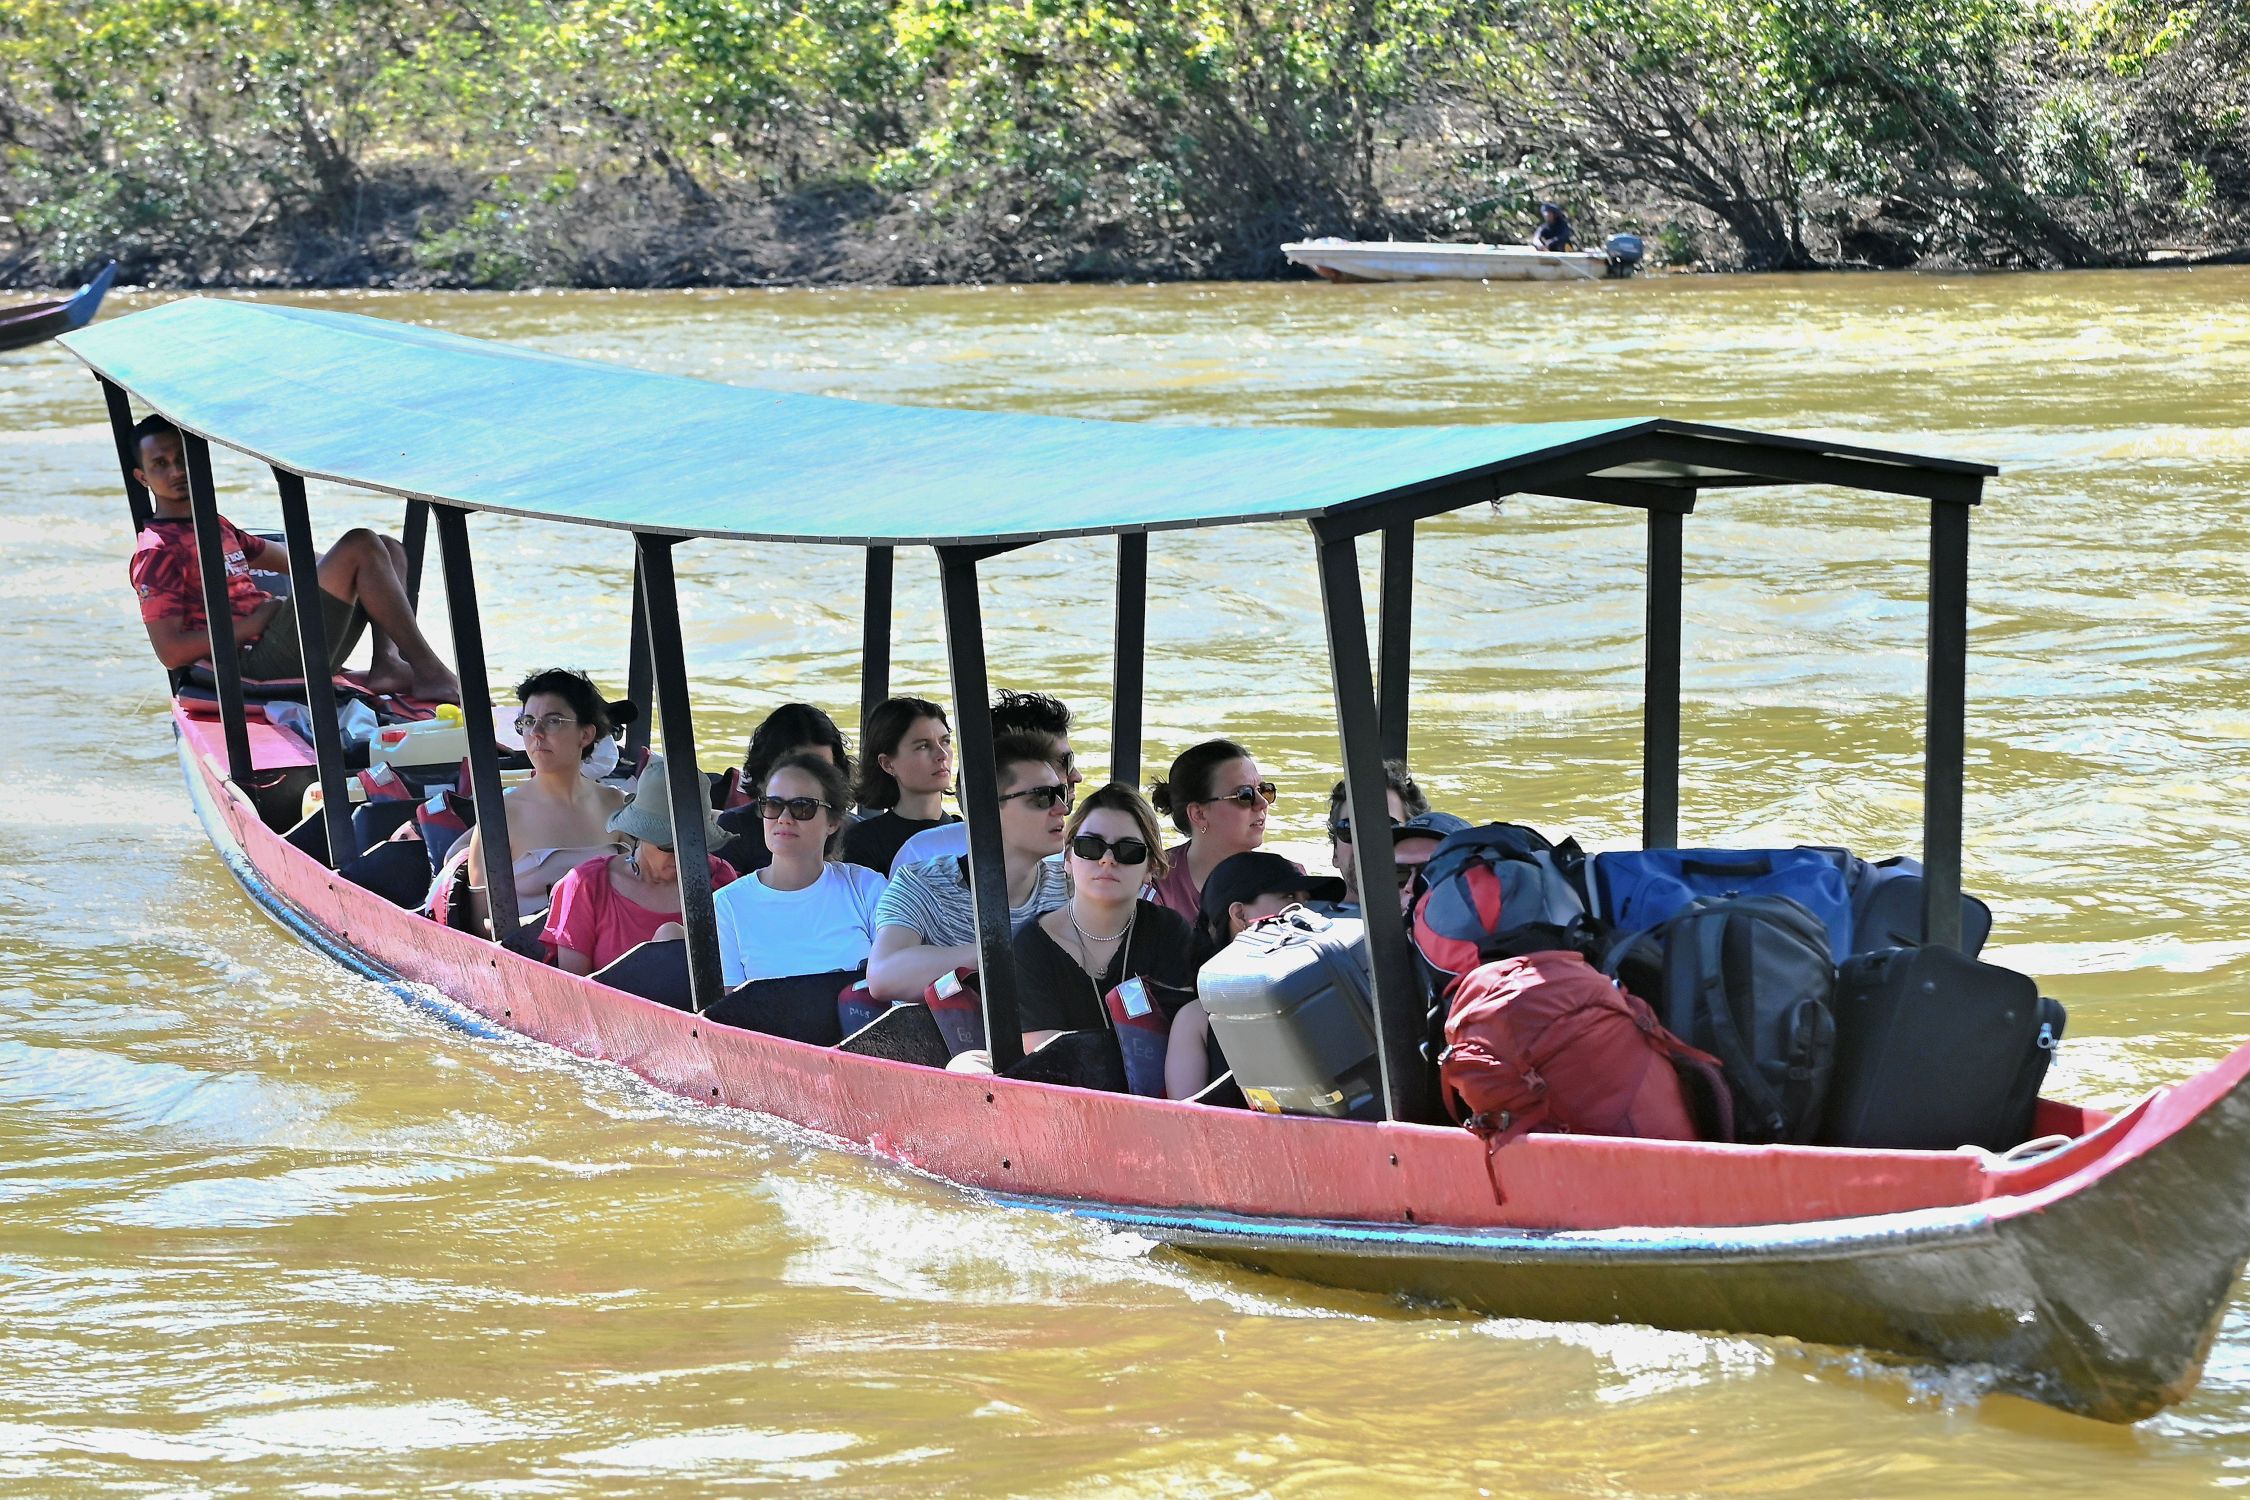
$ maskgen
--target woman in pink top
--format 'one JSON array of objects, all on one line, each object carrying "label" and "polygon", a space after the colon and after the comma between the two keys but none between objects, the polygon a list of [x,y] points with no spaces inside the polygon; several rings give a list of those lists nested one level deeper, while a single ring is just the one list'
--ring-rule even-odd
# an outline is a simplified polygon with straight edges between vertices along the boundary
[{"label": "woman in pink top", "polygon": [[1274,784],[1262,778],[1258,765],[1244,746],[1218,738],[1192,746],[1174,761],[1167,779],[1151,786],[1150,799],[1157,812],[1168,816],[1188,841],[1167,851],[1167,871],[1152,887],[1153,900],[1192,923],[1200,916],[1203,883],[1217,864],[1233,855],[1257,849],[1264,842],[1267,810],[1275,799]]},{"label": "woman in pink top", "polygon": [[[608,829],[629,839],[629,852],[593,859],[574,868],[555,886],[543,940],[555,950],[558,967],[575,974],[592,974],[642,943],[681,936],[681,897],[663,758],[652,755],[639,779],[637,792],[608,820]],[[722,859],[709,857],[711,885],[716,890],[737,878],[735,869]],[[708,810],[709,777],[704,775],[706,848],[715,847],[725,836]]]}]

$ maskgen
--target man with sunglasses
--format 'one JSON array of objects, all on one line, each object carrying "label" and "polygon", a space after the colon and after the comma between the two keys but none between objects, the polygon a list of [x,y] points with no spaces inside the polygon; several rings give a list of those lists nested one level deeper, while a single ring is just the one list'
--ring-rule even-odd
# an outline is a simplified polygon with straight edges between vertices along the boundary
[{"label": "man with sunglasses", "polygon": [[[875,943],[869,959],[868,987],[875,999],[897,1001],[918,1000],[939,977],[979,963],[978,935],[966,855],[938,858],[898,868],[877,906]],[[1060,768],[1053,739],[1013,732],[995,740],[1002,848],[1012,929],[1069,901],[1068,880],[1059,861],[1070,810],[1070,784]]]},{"label": "man with sunglasses", "polygon": [[[1346,809],[1346,784],[1340,779],[1332,789],[1327,826],[1331,842],[1332,863],[1346,888],[1339,908],[1356,912],[1360,902],[1357,871],[1352,846],[1352,836]],[[1396,759],[1384,761],[1389,821],[1394,828],[1430,810],[1430,804],[1405,763]]]}]

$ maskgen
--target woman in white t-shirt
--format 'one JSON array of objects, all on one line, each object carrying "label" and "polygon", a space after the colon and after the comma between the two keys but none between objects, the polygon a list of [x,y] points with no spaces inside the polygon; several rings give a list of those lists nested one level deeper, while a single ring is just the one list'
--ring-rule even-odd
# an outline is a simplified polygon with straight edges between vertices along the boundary
[{"label": "woman in white t-shirt", "polygon": [[845,819],[847,787],[840,770],[825,755],[793,754],[775,763],[756,803],[772,862],[724,887],[714,899],[724,981],[730,988],[749,980],[856,970],[866,962],[874,938],[874,915],[886,883],[882,876],[862,866],[832,862]]}]

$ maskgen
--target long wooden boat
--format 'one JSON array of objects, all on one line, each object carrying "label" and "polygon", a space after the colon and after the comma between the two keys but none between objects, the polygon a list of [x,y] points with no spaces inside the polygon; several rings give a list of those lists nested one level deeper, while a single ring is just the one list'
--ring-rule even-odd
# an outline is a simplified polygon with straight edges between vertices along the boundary
[{"label": "long wooden boat", "polygon": [[0,311],[0,352],[27,347],[84,327],[92,322],[117,274],[117,263],[108,261],[95,276],[69,298],[35,302]]},{"label": "long wooden boat", "polygon": [[1618,278],[1631,275],[1638,264],[1638,249],[1629,262],[1602,250],[1544,251],[1525,246],[1392,241],[1350,241],[1328,238],[1283,244],[1285,258],[1329,280],[1347,282],[1400,282],[1442,280],[1481,281],[1573,281]]},{"label": "long wooden boat", "polygon": [[[2038,1156],[1705,1145],[1533,1134],[1496,1152],[1432,1117],[1404,930],[1392,914],[1369,914],[1387,1115],[1380,1123],[1284,1117],[942,1070],[717,1023],[702,1012],[720,995],[708,889],[685,891],[693,1004],[675,1008],[569,975],[380,900],[335,869],[352,851],[341,751],[315,700],[313,744],[247,715],[222,651],[217,719],[174,708],[184,777],[215,847],[263,911],[315,948],[474,1029],[505,1029],[624,1066],[679,1096],[790,1119],[1017,1208],[1070,1213],[1281,1275],[1509,1315],[1777,1335],[1988,1368],[1997,1387],[2107,1421],[2144,1418],[2192,1390],[2250,1244],[2250,1046],[2114,1115],[2044,1101],[2038,1125],[2070,1142]],[[288,546],[312,558],[305,475],[407,496],[410,547],[436,519],[464,697],[488,697],[466,525],[485,510],[630,531],[636,556],[634,682],[655,689],[677,810],[700,796],[670,549],[683,536],[862,545],[869,556],[862,699],[886,695],[893,548],[931,545],[941,566],[989,1032],[1004,1066],[1016,1033],[976,564],[993,552],[1062,535],[1116,535],[1119,551],[1113,773],[1137,779],[1147,536],[1160,529],[1279,519],[1308,521],[1321,580],[1353,821],[1383,829],[1381,757],[1405,750],[1414,522],[1507,493],[1537,491],[1644,510],[1651,560],[1643,839],[1671,843],[1677,823],[1680,530],[1702,490],[1765,484],[1839,485],[1928,501],[1932,520],[1931,647],[1924,842],[1933,939],[1957,941],[1968,517],[1991,470],[1974,464],[1661,420],[1353,432],[1183,429],[873,406],[648,375],[343,315],[191,299],[119,320],[68,341],[101,378],[123,448],[135,396],[182,424],[198,526],[215,526],[208,443],[222,442],[274,465]],[[1369,649],[1355,543],[1383,537],[1379,651]],[[493,918],[505,937],[516,914],[503,824],[487,819]],[[478,802],[500,795],[489,723],[468,715]],[[1391,852],[1362,837],[1363,884],[1380,889]],[[291,827],[302,791],[319,782],[326,799],[317,823]],[[697,818],[681,816],[683,872],[701,869]],[[304,612],[306,659],[322,659],[318,612]],[[216,566],[205,575],[212,619],[227,620]]]}]

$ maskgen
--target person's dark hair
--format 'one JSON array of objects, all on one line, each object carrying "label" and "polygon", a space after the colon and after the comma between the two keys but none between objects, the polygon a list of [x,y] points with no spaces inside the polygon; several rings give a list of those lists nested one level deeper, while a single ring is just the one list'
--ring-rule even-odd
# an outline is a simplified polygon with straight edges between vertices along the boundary
[{"label": "person's dark hair", "polygon": [[881,758],[894,755],[913,724],[923,718],[934,718],[950,727],[950,721],[941,706],[923,698],[904,696],[887,699],[870,712],[861,729],[861,759],[852,791],[859,806],[883,811],[897,806],[902,792],[895,778],[880,766]]},{"label": "person's dark hair", "polygon": [[177,439],[181,436],[175,424],[161,414],[149,413],[133,426],[129,434],[135,466],[138,467],[142,450],[141,445],[147,438],[167,435]]},{"label": "person's dark hair", "polygon": [[820,784],[822,798],[835,810],[832,827],[824,845],[824,854],[832,860],[839,850],[844,832],[849,825],[849,783],[841,770],[827,756],[801,752],[784,754],[757,778],[755,796],[766,795],[773,775],[784,770],[800,770],[811,776]]},{"label": "person's dark hair", "polygon": [[995,736],[1016,732],[1032,732],[1057,737],[1068,736],[1072,720],[1071,711],[1059,699],[1044,693],[1007,690],[999,694],[992,707],[991,720]]},{"label": "person's dark hair", "polygon": [[[527,703],[530,697],[543,694],[563,697],[580,723],[595,725],[598,738],[612,736],[638,719],[638,708],[629,701],[608,702],[584,672],[550,668],[533,673],[517,685],[516,694],[520,704]],[[593,752],[593,742],[589,742],[582,755],[590,759]]]},{"label": "person's dark hair", "polygon": [[1250,757],[1251,752],[1238,743],[1224,739],[1212,739],[1191,746],[1174,761],[1166,778],[1151,785],[1149,792],[1151,803],[1157,812],[1170,818],[1176,829],[1184,835],[1192,835],[1193,829],[1188,816],[1188,806],[1207,799],[1211,795],[1213,774],[1218,767],[1230,761]]},{"label": "person's dark hair", "polygon": [[[1407,818],[1412,818],[1431,811],[1431,805],[1404,761],[1392,759],[1383,762],[1387,791],[1399,794]],[[1329,801],[1328,825],[1332,828],[1344,815],[1347,790],[1345,781],[1339,780],[1334,784]]]},{"label": "person's dark hair", "polygon": [[1054,736],[1020,731],[997,736],[994,742],[994,762],[999,789],[1004,792],[1013,789],[1016,769],[1026,765],[1043,763],[1061,773],[1058,748]]},{"label": "person's dark hair", "polygon": [[[762,787],[766,778],[788,752],[810,745],[826,746],[848,789],[853,773],[853,762],[842,734],[832,718],[817,707],[802,703],[787,703],[773,710],[754,730],[747,745],[743,766],[745,786]],[[847,791],[838,793],[838,805],[843,805]]]}]

